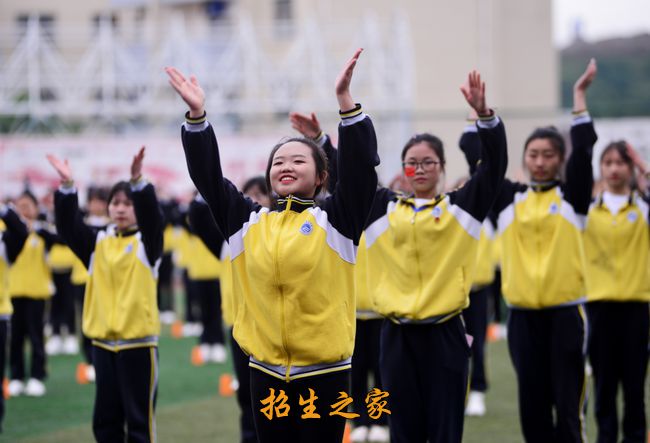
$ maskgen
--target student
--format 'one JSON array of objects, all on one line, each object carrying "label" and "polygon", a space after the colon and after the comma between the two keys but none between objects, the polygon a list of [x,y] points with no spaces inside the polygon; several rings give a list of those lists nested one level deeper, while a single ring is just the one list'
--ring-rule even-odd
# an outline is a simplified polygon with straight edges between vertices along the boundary
[{"label": "student", "polygon": [[[357,262],[355,266],[356,307],[356,328],[354,352],[352,358],[351,381],[352,396],[357,399],[365,399],[371,387],[382,389],[379,367],[379,343],[381,326],[383,319],[374,309],[370,292],[368,287],[367,256],[365,235],[362,235],[357,253]],[[329,167],[328,187],[332,193],[336,183],[336,168],[335,161],[337,154],[329,136],[324,133],[315,114],[307,115],[292,111],[289,116],[292,127],[306,137],[311,139],[323,149],[327,155]],[[387,427],[387,413],[375,420],[370,417],[364,403],[358,401],[353,410],[361,416],[354,420],[354,428],[350,434],[351,442],[364,442],[368,440],[376,443],[389,441],[390,436]],[[373,385],[369,385],[372,376]]]},{"label": "student", "polygon": [[[476,262],[476,268],[469,298],[470,302],[468,307],[463,311],[463,317],[468,334],[473,337],[471,348],[472,353],[471,362],[469,395],[464,415],[471,416],[482,416],[486,415],[485,393],[488,387],[487,377],[485,367],[485,348],[488,325],[488,305],[495,276],[495,253],[494,249],[495,227],[495,217],[491,210],[482,226],[479,241]],[[467,144],[477,145],[471,147],[471,152],[481,152],[480,139],[477,132],[476,123],[477,115],[472,115],[462,134],[459,144],[463,150],[468,151]],[[470,175],[475,172],[477,165],[470,160]]]},{"label": "student", "polygon": [[574,86],[574,120],[571,129],[572,152],[566,163],[566,182],[558,180],[565,158],[565,146],[563,138],[555,128],[537,128],[528,138],[524,147],[524,163],[532,179],[529,184],[505,182],[494,205],[502,250],[501,270],[503,294],[511,309],[508,321],[508,344],[518,381],[520,420],[524,438],[528,443],[560,441],[565,442],[579,442],[586,440],[583,408],[586,394],[585,363],[586,327],[583,308],[586,292],[582,233],[591,198],[592,183],[591,152],[597,137],[586,107],[586,91],[596,74],[596,65],[593,59]]},{"label": "student", "polygon": [[[44,383],[46,376],[46,356],[44,342],[44,317],[46,301],[53,295],[53,287],[50,270],[47,261],[47,253],[57,241],[56,236],[45,223],[37,220],[39,214],[37,198],[30,192],[25,190],[16,201],[17,211],[26,222],[30,230],[30,234],[21,252],[10,269],[9,278],[9,288],[13,309],[11,325],[10,352],[10,382],[8,388],[11,396],[25,395],[39,397],[46,394],[46,387]],[[29,339],[31,350],[31,361],[30,374],[27,384],[24,383],[25,373],[25,338]]]},{"label": "student", "polygon": [[635,165],[644,176],[648,170],[632,147],[623,141],[610,143],[603,151],[600,158],[601,176],[604,180],[604,191],[598,195],[590,207],[584,237],[587,268],[587,307],[590,329],[588,350],[595,383],[595,413],[598,426],[598,443],[617,443],[619,424],[617,409],[618,384],[622,385],[623,397],[622,441],[644,443],[647,437],[647,429],[644,400],[645,380],[648,364],[650,281],[649,201],[634,186]]},{"label": "student", "polygon": [[96,391],[93,418],[93,433],[98,442],[130,441],[135,442],[150,442],[156,440],[155,409],[158,378],[158,356],[157,347],[160,328],[156,298],[157,276],[163,244],[163,219],[153,186],[142,178],[143,146],[132,161],[130,183],[120,182],[112,187],[108,200],[109,217],[113,223],[103,230],[95,231],[85,224],[79,209],[71,171],[67,163],[48,155],[48,159],[60,176],[63,183],[55,195],[55,205],[57,228],[71,248],[89,270],[83,314],[83,332],[93,340],[93,362],[96,374]]},{"label": "student", "polygon": [[[84,223],[92,229],[97,231],[105,229],[110,223],[108,216],[108,198],[109,190],[102,187],[90,186],[87,191],[87,199],[86,214],[84,218]],[[75,257],[72,270],[71,279],[75,300],[76,312],[82,313],[83,309],[85,294],[85,289],[88,278],[87,269],[81,260],[76,256]],[[83,384],[95,382],[95,371],[92,362],[92,341],[81,331],[82,352],[84,358],[84,362],[80,362],[77,366],[76,378],[78,383]]]},{"label": "student", "polygon": [[460,314],[469,304],[468,297],[473,280],[480,229],[503,180],[507,164],[507,151],[504,125],[486,103],[485,85],[476,71],[469,73],[467,82],[461,89],[468,103],[479,115],[478,132],[482,142],[482,162],[462,188],[448,193],[438,194],[439,185],[445,170],[445,159],[442,141],[431,134],[419,134],[412,137],[402,150],[403,171],[415,195],[404,197],[384,188],[378,191],[365,232],[368,258],[369,283],[375,310],[388,319],[382,325],[380,347],[380,369],[383,388],[389,393],[390,424],[391,442],[460,442],[462,438],[470,351]]},{"label": "student", "polygon": [[[343,121],[339,130],[339,180],[334,194],[325,201],[322,208],[314,208],[314,198],[327,183],[327,164],[325,154],[312,142],[303,138],[289,139],[280,143],[272,150],[267,167],[267,183],[279,197],[276,210],[270,211],[245,198],[222,174],[216,140],[211,125],[206,121],[203,92],[194,76],[188,81],[175,68],[167,68],[171,84],[190,107],[182,135],[190,176],[210,207],[218,227],[229,240],[236,283],[243,289],[243,303],[238,307],[234,330],[235,339],[251,357],[250,367],[252,399],[256,429],[260,442],[294,441],[309,442],[329,442],[342,440],[345,424],[345,417],[330,414],[334,405],[349,395],[349,371],[354,339],[354,290],[353,275],[356,247],[371,205],[377,182],[375,167],[378,163],[375,134],[371,121],[352,100],[349,90],[353,69],[362,50],[358,50],[337,79],[336,91]],[[289,411],[273,402],[286,400]],[[277,411],[289,414],[285,417],[276,416]],[[272,403],[270,408],[263,408],[264,403]]]},{"label": "student", "polygon": [[[5,369],[6,347],[8,327],[12,312],[12,307],[8,289],[9,284],[8,279],[9,267],[16,259],[20,253],[28,237],[29,233],[25,225],[14,211],[0,202],[0,380],[4,380]],[[2,430],[2,424],[5,410],[4,403],[4,395],[0,395],[0,433]]]},{"label": "student", "polygon": [[191,256],[188,268],[188,275],[195,289],[200,306],[200,316],[202,327],[202,332],[199,338],[199,346],[193,350],[192,361],[196,364],[202,364],[206,362],[223,363],[227,360],[222,320],[220,279],[222,264],[220,260],[224,239],[216,228],[212,231],[219,234],[218,238],[207,238],[204,230],[203,236],[198,233],[197,228],[213,223],[209,209],[203,205],[196,198],[189,204],[188,217],[190,232],[190,242]]}]

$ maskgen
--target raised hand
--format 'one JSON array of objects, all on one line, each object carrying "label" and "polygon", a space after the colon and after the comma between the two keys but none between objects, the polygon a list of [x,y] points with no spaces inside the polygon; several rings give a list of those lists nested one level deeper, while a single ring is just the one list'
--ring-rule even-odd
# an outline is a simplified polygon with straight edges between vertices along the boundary
[{"label": "raised hand", "polygon": [[471,108],[480,116],[488,115],[490,111],[486,103],[485,84],[481,79],[480,73],[475,70],[469,73],[467,81],[459,88]]},{"label": "raised hand", "polygon": [[346,63],[343,69],[337,78],[335,87],[337,99],[339,103],[339,107],[341,111],[349,111],[355,107],[355,103],[351,96],[349,89],[354,69],[361,53],[364,49],[358,48],[352,58]]},{"label": "raised hand", "polygon": [[200,117],[204,114],[205,94],[203,90],[200,86],[196,77],[192,75],[188,81],[183,74],[174,67],[166,67],[165,70],[169,77],[169,83],[181,97],[189,107],[190,117],[195,118]]},{"label": "raised hand", "polygon": [[639,170],[642,174],[646,174],[647,170],[647,167],[644,161],[636,150],[629,142],[625,142],[627,152],[634,164]]},{"label": "raised hand", "polygon": [[289,117],[292,127],[299,132],[305,137],[309,138],[314,139],[320,134],[321,130],[320,124],[315,114],[313,113],[309,116],[295,112],[290,112]]},{"label": "raised hand", "polygon": [[145,146],[142,146],[137,154],[133,158],[131,166],[131,181],[137,181],[141,178],[142,174],[142,170],[144,157],[145,153]]},{"label": "raised hand", "polygon": [[588,64],[583,74],[578,79],[574,85],[573,91],[574,95],[574,103],[573,112],[579,112],[587,110],[586,101],[586,91],[596,76],[597,72],[597,66],[596,61],[593,57]]},{"label": "raised hand", "polygon": [[54,168],[60,176],[62,182],[66,182],[68,183],[72,181],[72,172],[67,159],[63,160],[63,161],[51,154],[46,155],[46,157],[49,162]]}]

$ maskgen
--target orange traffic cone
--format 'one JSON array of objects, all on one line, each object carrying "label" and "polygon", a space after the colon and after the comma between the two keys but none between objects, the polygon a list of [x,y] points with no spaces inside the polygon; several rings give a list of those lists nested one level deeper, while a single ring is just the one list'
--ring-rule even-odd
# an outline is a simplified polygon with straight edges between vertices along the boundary
[{"label": "orange traffic cone", "polygon": [[191,363],[195,366],[202,366],[206,363],[205,362],[200,346],[197,345],[192,348],[191,357]]},{"label": "orange traffic cone", "polygon": [[10,397],[9,390],[8,388],[9,382],[8,378],[4,378],[2,383],[3,395],[4,399],[9,399]]},{"label": "orange traffic cone", "polygon": [[346,423],[344,434],[343,438],[342,443],[351,443],[352,441],[350,435],[351,431],[351,427],[349,423]]},{"label": "orange traffic cone", "polygon": [[220,376],[219,383],[219,394],[224,397],[230,397],[234,395],[235,391],[233,387],[233,379],[231,375],[227,373],[225,373]]},{"label": "orange traffic cone", "polygon": [[179,320],[177,320],[172,324],[171,329],[171,333],[172,337],[177,338],[182,338],[183,336],[183,322]]},{"label": "orange traffic cone", "polygon": [[79,362],[76,368],[76,380],[78,384],[87,384],[91,382],[88,378],[87,373],[87,367],[86,363],[82,362]]},{"label": "orange traffic cone", "polygon": [[498,341],[499,341],[500,337],[499,336],[499,327],[498,323],[491,323],[488,325],[487,334],[487,341],[491,343]]}]

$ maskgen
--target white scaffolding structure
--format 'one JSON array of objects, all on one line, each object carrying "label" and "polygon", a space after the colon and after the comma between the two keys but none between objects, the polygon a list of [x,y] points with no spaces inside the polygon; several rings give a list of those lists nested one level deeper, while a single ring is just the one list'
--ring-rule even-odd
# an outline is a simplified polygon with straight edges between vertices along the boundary
[{"label": "white scaffolding structure", "polygon": [[179,102],[168,83],[162,67],[172,65],[199,78],[208,100],[206,106],[213,116],[240,119],[255,115],[279,115],[295,109],[331,112],[334,105],[333,84],[339,69],[355,48],[349,45],[361,42],[367,50],[363,56],[363,67],[355,74],[354,91],[375,113],[407,111],[414,101],[414,65],[408,20],[405,15],[395,14],[390,23],[382,23],[370,13],[355,28],[358,35],[350,36],[341,31],[341,25],[323,25],[316,17],[293,24],[291,37],[276,45],[271,38],[278,29],[254,27],[249,17],[242,15],[217,26],[207,27],[203,33],[188,28],[182,15],[170,16],[164,31],[152,38],[146,38],[147,33],[117,31],[109,20],[101,21],[92,38],[60,39],[78,42],[79,47],[72,51],[56,44],[57,36],[43,30],[37,17],[29,19],[23,36],[13,46],[9,42],[11,35],[0,39],[0,116],[20,117],[48,122],[82,122],[92,120],[95,124],[128,125],[136,119],[139,123],[178,121]]}]

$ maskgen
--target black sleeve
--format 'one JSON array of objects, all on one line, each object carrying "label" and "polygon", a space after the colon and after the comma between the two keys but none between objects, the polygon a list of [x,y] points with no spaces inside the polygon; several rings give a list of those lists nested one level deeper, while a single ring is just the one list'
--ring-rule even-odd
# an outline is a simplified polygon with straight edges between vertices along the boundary
[{"label": "black sleeve", "polygon": [[470,214],[476,220],[483,221],[491,208],[501,189],[507,166],[507,145],[504,125],[500,119],[494,128],[484,128],[477,125],[481,149],[480,160],[474,173],[463,187],[449,194],[450,202],[458,206]]},{"label": "black sleeve", "polygon": [[132,196],[136,218],[141,236],[150,265],[154,266],[157,260],[162,256],[163,246],[163,240],[164,218],[153,185],[148,182],[143,188],[136,190],[132,185]]},{"label": "black sleeve", "polygon": [[[377,176],[375,168],[379,163],[376,134],[372,122],[368,116],[364,116],[361,120],[349,125],[339,124],[338,172],[338,178],[333,194],[325,202],[324,207],[333,226],[342,234],[357,244],[364,228],[373,202],[377,186]],[[346,118],[357,119],[362,114],[359,104],[354,111],[355,115]]]},{"label": "black sleeve", "polygon": [[206,203],[195,200],[191,202],[189,209],[189,222],[194,232],[202,241],[214,256],[220,259],[224,238],[220,231],[217,227],[215,222]]},{"label": "black sleeve", "polygon": [[249,220],[250,213],[258,211],[261,206],[244,197],[231,182],[224,178],[222,172],[218,144],[212,126],[207,121],[197,124],[185,123],[182,129],[182,141],[190,177],[212,212],[216,224],[226,238],[238,231],[245,222]]},{"label": "black sleeve", "polygon": [[90,258],[95,248],[97,234],[97,230],[92,229],[84,223],[82,214],[78,206],[78,200],[77,193],[63,193],[57,190],[54,197],[56,227],[59,234],[74,253],[83,263],[88,268],[90,264]]},{"label": "black sleeve", "polygon": [[337,149],[332,145],[330,136],[324,135],[325,139],[322,148],[327,156],[328,164],[328,191],[331,195],[334,193],[338,179],[338,156]]},{"label": "black sleeve", "polygon": [[368,217],[364,229],[385,215],[387,211],[387,207],[390,201],[396,200],[397,194],[393,191],[388,188],[381,187],[376,190],[369,216]]},{"label": "black sleeve", "polygon": [[591,119],[587,117],[581,117],[578,121],[574,122],[570,132],[572,145],[572,151],[566,165],[566,181],[563,187],[564,197],[573,207],[576,213],[587,216],[592,196],[593,183],[592,160],[593,146],[597,140],[597,136]]},{"label": "black sleeve", "polygon": [[26,225],[21,220],[19,216],[11,209],[7,209],[6,213],[1,217],[6,226],[6,230],[2,235],[2,240],[4,241],[7,254],[7,258],[10,264],[14,262],[22,250],[26,240],[29,236],[29,232]]},{"label": "black sleeve", "polygon": [[52,227],[45,224],[41,224],[35,231],[44,241],[46,250],[48,251],[56,244],[65,245],[66,243],[62,236],[52,231]]}]

